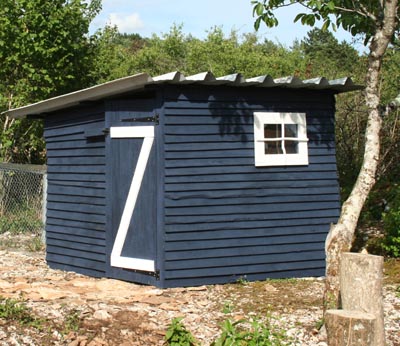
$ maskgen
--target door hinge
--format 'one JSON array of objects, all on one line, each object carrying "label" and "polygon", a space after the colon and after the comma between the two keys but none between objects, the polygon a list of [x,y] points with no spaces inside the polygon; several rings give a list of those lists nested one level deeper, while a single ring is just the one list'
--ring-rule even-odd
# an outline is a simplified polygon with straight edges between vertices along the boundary
[{"label": "door hinge", "polygon": [[121,122],[153,122],[156,124],[154,125],[159,125],[159,116],[160,115],[156,114],[154,116],[131,118],[122,119]]},{"label": "door hinge", "polygon": [[158,282],[160,279],[160,272],[159,270],[153,271],[155,272],[149,271],[144,271],[135,269],[131,270],[136,273],[144,274],[155,278]]}]

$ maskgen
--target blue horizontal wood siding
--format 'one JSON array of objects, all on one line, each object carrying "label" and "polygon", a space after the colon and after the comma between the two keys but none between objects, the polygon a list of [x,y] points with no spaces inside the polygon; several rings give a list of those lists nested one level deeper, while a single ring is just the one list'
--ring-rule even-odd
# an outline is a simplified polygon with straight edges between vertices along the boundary
[{"label": "blue horizontal wood siding", "polygon": [[105,144],[102,138],[85,138],[85,132],[104,129],[104,111],[101,105],[85,105],[77,108],[54,113],[46,117],[44,134],[46,141],[48,173],[47,218],[46,226],[47,262],[53,268],[73,271],[88,275],[100,277],[105,275],[106,251],[105,241],[106,205],[105,178]]},{"label": "blue horizontal wood siding", "polygon": [[[164,116],[161,122],[164,131],[163,142],[165,162],[163,176],[164,186],[164,272],[162,278],[164,287],[231,282],[244,276],[249,280],[297,276],[323,275],[325,266],[324,243],[330,224],[338,219],[340,205],[336,166],[334,135],[334,97],[331,93],[299,90],[243,88],[214,88],[186,87],[169,87],[165,92]],[[255,111],[305,112],[307,119],[307,132],[309,140],[309,166],[270,167],[254,167],[254,150],[253,115]]]}]

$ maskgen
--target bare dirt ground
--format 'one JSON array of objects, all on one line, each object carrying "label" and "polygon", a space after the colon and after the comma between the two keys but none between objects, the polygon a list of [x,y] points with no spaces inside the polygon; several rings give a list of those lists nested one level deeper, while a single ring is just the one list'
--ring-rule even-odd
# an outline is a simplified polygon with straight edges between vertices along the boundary
[{"label": "bare dirt ground", "polygon": [[[72,273],[49,269],[45,263],[43,250],[32,252],[32,239],[27,236],[0,235],[0,295],[4,304],[6,297],[25,302],[30,314],[36,317],[34,323],[21,323],[22,318],[11,319],[0,315],[0,345],[41,345],[98,346],[162,345],[166,330],[173,317],[184,317],[183,323],[204,346],[209,345],[220,332],[220,324],[226,319],[238,320],[244,318],[248,319],[270,315],[274,324],[285,331],[292,339],[292,345],[313,345],[326,346],[325,336],[316,329],[322,317],[322,296],[324,283],[322,279],[284,280],[273,280],[251,283],[243,282],[235,284],[159,290],[151,287],[107,279],[96,279]],[[400,261],[392,261],[386,265],[385,294],[385,320],[388,346],[400,346]]]}]

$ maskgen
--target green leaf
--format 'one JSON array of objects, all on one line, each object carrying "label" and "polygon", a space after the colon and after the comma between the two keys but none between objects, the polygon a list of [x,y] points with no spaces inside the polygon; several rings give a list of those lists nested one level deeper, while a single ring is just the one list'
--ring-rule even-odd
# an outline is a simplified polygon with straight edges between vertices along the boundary
[{"label": "green leaf", "polygon": [[330,9],[328,10],[334,11],[335,9],[335,2],[333,1],[328,1],[330,2],[326,3],[326,6]]},{"label": "green leaf", "polygon": [[260,3],[258,3],[255,7],[254,9],[257,15],[260,16],[263,14],[264,9],[264,5]]},{"label": "green leaf", "polygon": [[325,31],[329,28],[330,24],[330,20],[326,20],[323,24],[321,28],[322,31]]},{"label": "green leaf", "polygon": [[296,22],[301,19],[303,19],[301,18],[305,15],[303,13],[299,13],[299,15],[298,13],[294,20],[294,22]]}]

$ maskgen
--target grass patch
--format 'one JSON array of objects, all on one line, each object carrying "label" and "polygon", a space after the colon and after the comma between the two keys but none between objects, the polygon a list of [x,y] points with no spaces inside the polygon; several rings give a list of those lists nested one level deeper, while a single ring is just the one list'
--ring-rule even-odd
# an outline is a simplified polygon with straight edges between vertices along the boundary
[{"label": "grass patch", "polygon": [[45,320],[35,317],[30,310],[23,301],[13,299],[9,298],[5,298],[0,296],[0,317],[8,322],[16,322],[22,325],[37,328],[35,329],[43,330]]},{"label": "grass patch", "polygon": [[211,346],[230,346],[234,345],[241,346],[290,346],[292,340],[286,335],[285,331],[274,326],[271,322],[271,317],[267,315],[264,321],[257,317],[248,320],[244,319],[236,321],[228,320],[230,319],[224,321],[221,326],[221,333],[211,344]]},{"label": "grass patch", "polygon": [[60,340],[73,332],[77,335],[79,335],[81,331],[83,335],[88,335],[88,331],[82,328],[82,323],[81,312],[76,309],[67,309],[63,311],[63,318],[57,321],[48,317],[43,318],[36,315],[32,309],[27,306],[25,301],[21,299],[6,298],[0,295],[0,320],[4,320],[7,326],[12,326],[15,331],[20,335],[26,333],[26,329],[35,330],[40,333],[39,336],[44,345],[53,345],[55,335],[59,335]]}]

